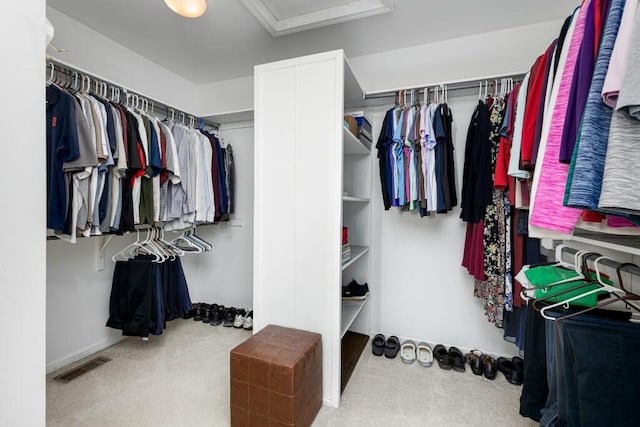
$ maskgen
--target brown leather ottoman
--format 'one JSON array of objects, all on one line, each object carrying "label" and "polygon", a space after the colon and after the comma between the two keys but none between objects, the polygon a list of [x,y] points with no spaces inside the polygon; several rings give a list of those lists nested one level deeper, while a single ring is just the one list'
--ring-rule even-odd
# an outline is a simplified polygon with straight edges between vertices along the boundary
[{"label": "brown leather ottoman", "polygon": [[230,394],[231,412],[231,423],[232,427],[250,426],[263,427],[310,426],[322,405],[322,351],[320,334],[272,325],[268,325],[246,341],[231,350]]}]

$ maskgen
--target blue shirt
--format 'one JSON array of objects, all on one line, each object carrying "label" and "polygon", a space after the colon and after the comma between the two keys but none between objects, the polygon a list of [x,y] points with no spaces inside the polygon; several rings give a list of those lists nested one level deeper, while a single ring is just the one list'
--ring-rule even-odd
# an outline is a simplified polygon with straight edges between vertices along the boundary
[{"label": "blue shirt", "polygon": [[75,118],[75,107],[72,96],[51,84],[46,91],[46,124],[47,170],[47,228],[55,230],[63,230],[66,215],[67,199],[63,169],[63,163],[71,161],[79,157],[79,147],[77,133],[77,126]]}]

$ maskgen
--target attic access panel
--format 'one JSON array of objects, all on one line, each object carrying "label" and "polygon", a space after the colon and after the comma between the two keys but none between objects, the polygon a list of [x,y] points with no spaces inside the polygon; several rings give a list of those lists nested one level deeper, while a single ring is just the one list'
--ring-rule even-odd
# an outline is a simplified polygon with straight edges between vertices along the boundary
[{"label": "attic access panel", "polygon": [[243,3],[266,29],[274,37],[334,24],[347,21],[354,20],[393,11],[393,0],[325,0],[321,1],[313,0],[241,0]]}]

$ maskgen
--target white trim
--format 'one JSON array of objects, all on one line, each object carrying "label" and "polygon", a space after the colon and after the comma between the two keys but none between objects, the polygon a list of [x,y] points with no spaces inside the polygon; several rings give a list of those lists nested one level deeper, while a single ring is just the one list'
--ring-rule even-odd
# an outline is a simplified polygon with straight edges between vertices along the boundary
[{"label": "white trim", "polygon": [[109,338],[98,343],[87,347],[71,354],[51,362],[47,363],[46,370],[47,374],[69,365],[75,362],[98,352],[129,338],[125,336],[114,336],[116,337]]},{"label": "white trim", "polygon": [[242,2],[271,35],[275,37],[358,19],[385,13],[391,12],[394,8],[392,0],[355,0],[343,5],[319,10],[284,19],[277,19],[262,0],[241,0]]}]

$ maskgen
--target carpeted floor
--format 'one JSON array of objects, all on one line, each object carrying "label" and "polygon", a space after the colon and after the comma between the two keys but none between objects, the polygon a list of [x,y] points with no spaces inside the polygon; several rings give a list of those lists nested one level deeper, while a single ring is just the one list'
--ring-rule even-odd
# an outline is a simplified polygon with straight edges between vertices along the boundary
[{"label": "carpeted floor", "polygon": [[[229,425],[229,350],[250,336],[250,332],[230,328],[214,327],[190,320],[177,320],[169,323],[164,335],[145,342],[138,338],[130,338],[93,356],[109,357],[111,361],[65,384],[54,381],[53,377],[83,363],[81,361],[47,376],[47,426],[119,426],[210,426],[221,427]],[[520,388],[509,384],[500,373],[495,382],[474,376],[468,368],[465,374],[441,370],[435,365],[427,369],[416,364],[404,365],[399,358],[392,360],[373,356],[368,343],[343,394],[340,409],[322,407],[313,426],[381,426],[396,425],[421,427],[426,426],[533,426],[537,424],[518,415]]]}]

